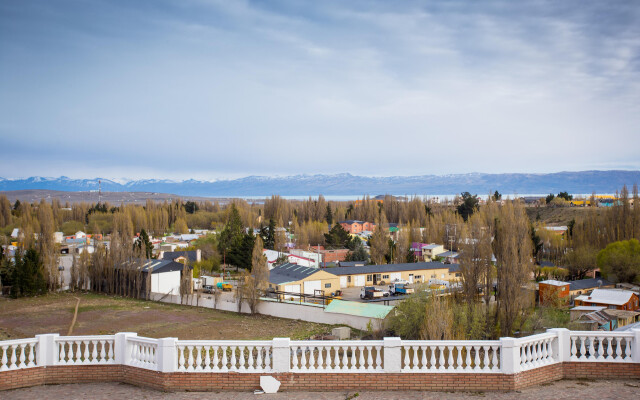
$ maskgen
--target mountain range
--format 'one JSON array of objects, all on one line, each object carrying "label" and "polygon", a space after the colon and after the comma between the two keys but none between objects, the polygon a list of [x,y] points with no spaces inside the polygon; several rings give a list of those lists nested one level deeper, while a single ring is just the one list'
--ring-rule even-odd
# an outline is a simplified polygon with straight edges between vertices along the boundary
[{"label": "mountain range", "polygon": [[191,179],[182,181],[150,179],[117,181],[103,178],[85,179],[31,177],[23,179],[10,179],[0,178],[0,191],[40,189],[77,192],[98,190],[100,180],[102,192],[140,192],[171,193],[183,196],[229,197],[282,195],[287,196],[309,196],[316,195],[351,196],[388,194],[403,195],[451,195],[466,191],[476,194],[487,194],[491,191],[497,190],[505,195],[557,193],[563,191],[576,194],[603,193],[613,193],[626,184],[629,188],[640,181],[640,171],[610,170],[548,173],[544,174],[512,173],[497,174],[477,173],[446,175],[400,176],[380,177],[355,176],[348,173],[328,175],[300,175],[281,177],[251,176],[238,179],[209,181]]}]

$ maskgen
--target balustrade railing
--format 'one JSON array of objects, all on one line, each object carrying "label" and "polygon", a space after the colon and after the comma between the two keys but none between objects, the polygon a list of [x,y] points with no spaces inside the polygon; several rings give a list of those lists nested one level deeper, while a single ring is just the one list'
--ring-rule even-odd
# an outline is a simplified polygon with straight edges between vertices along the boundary
[{"label": "balustrade railing", "polygon": [[553,333],[543,333],[545,334],[534,335],[520,339],[520,370],[523,371],[548,365],[558,362],[558,359],[554,353],[553,346],[554,340],[557,340],[557,335]]},{"label": "balustrade railing", "polygon": [[189,341],[179,340],[177,343],[178,357],[177,370],[192,372],[223,372],[232,371],[261,372],[270,371],[272,367],[271,341]]},{"label": "balustrade railing", "polygon": [[76,365],[99,364],[111,364],[115,362],[114,353],[114,335],[106,336],[59,336],[54,339],[56,350],[56,357],[54,361],[55,365]]},{"label": "balustrade railing", "polygon": [[500,372],[499,359],[500,341],[402,341],[403,347],[402,372]]},{"label": "balustrade railing", "polygon": [[383,371],[383,341],[292,341],[291,346],[291,371],[318,372],[374,372]]},{"label": "balustrade railing", "polygon": [[0,341],[0,371],[13,370],[38,366],[36,353],[38,352],[37,346],[38,340],[34,338],[32,339],[23,339],[4,341]]},{"label": "balustrade railing", "polygon": [[136,336],[129,339],[128,342],[130,346],[131,353],[130,354],[130,365],[147,369],[157,369],[157,354],[158,344],[156,339],[139,337]]},{"label": "balustrade railing", "polygon": [[630,332],[570,332],[571,345],[570,350],[570,357],[571,361],[598,362],[640,362],[640,360],[633,360],[632,355],[632,346],[638,346],[637,340],[634,344],[634,333]]},{"label": "balustrade railing", "polygon": [[489,341],[412,341],[392,338],[376,341],[294,341],[284,338],[262,341],[220,341],[140,338],[134,333],[121,333],[99,336],[60,336],[56,334],[39,335],[31,339],[0,341],[0,372],[37,367],[114,364],[131,366],[162,372],[230,372],[245,373],[282,372],[305,373],[323,372],[354,373],[491,373],[514,374],[562,362],[593,362],[640,363],[640,330],[621,332],[570,331],[565,329],[550,329],[545,333],[522,338],[505,338]]}]

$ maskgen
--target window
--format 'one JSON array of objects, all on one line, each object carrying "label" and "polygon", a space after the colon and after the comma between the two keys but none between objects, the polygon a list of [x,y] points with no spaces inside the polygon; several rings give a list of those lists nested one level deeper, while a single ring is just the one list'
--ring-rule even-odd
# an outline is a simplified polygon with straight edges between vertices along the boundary
[{"label": "window", "polygon": [[367,275],[366,278],[367,282],[372,282],[373,280],[373,276],[371,275]]},{"label": "window", "polygon": [[436,274],[432,274],[431,277],[432,278],[436,279],[434,278],[436,278]]},{"label": "window", "polygon": [[416,275],[415,278],[418,279],[422,279],[422,276],[420,275]]},{"label": "window", "polygon": [[461,273],[456,273],[455,276],[457,277],[461,277]]},{"label": "window", "polygon": [[325,288],[331,288],[331,283],[326,283],[325,286]]},{"label": "window", "polygon": [[383,275],[382,278],[384,279],[388,279],[391,277],[388,275]]}]

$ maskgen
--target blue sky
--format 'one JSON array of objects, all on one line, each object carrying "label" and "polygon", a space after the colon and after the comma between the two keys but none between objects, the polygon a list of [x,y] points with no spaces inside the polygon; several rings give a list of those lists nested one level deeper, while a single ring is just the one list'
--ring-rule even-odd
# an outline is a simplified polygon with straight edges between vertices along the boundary
[{"label": "blue sky", "polygon": [[632,1],[255,1],[175,0],[133,1],[42,1],[4,0],[0,4],[0,177],[52,176],[125,178],[220,179],[254,175],[285,175],[346,172],[375,176],[494,172],[547,172],[594,169],[640,169],[640,2]]}]

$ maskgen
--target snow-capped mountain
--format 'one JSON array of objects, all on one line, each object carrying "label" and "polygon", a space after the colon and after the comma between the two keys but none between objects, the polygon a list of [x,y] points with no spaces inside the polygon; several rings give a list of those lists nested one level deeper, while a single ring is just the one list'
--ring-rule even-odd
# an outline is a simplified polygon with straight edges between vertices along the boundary
[{"label": "snow-capped mountain", "polygon": [[44,189],[64,191],[98,191],[99,181],[103,192],[146,192],[169,193],[186,196],[216,196],[220,197],[243,196],[268,196],[274,194],[293,196],[324,195],[401,194],[414,195],[451,195],[465,191],[480,194],[486,194],[495,190],[507,195],[535,193],[539,194],[566,191],[573,193],[612,193],[620,189],[626,184],[629,188],[640,181],[640,171],[622,171],[590,171],[537,174],[510,173],[500,174],[471,173],[467,174],[375,177],[355,176],[348,173],[329,175],[300,175],[280,177],[252,176],[231,180],[221,180],[207,181],[190,179],[182,181],[162,179],[124,180],[115,180],[102,178],[84,179],[73,179],[63,176],[58,178],[44,177],[31,177],[23,179],[10,179],[0,178],[0,191],[38,189]]}]

